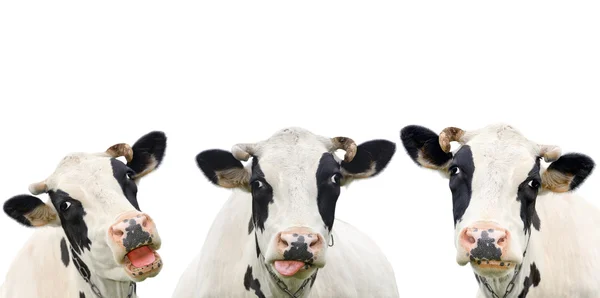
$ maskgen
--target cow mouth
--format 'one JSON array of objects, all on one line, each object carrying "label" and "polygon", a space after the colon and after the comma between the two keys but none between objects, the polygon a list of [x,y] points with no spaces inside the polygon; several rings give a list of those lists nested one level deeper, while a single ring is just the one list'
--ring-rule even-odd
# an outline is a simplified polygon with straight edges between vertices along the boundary
[{"label": "cow mouth", "polygon": [[156,276],[162,268],[162,260],[159,254],[155,250],[148,246],[142,246],[128,252],[124,258],[125,271],[136,281],[141,281],[147,278]]},{"label": "cow mouth", "polygon": [[519,266],[519,263],[512,261],[508,261],[488,260],[482,259],[484,260],[474,260],[470,262],[473,268],[478,275],[485,276],[495,277],[502,276],[515,269],[515,266]]},{"label": "cow mouth", "polygon": [[301,261],[293,260],[278,260],[273,262],[273,266],[277,272],[283,276],[290,277],[295,275],[300,272],[303,272],[310,269],[313,265],[309,263]]}]

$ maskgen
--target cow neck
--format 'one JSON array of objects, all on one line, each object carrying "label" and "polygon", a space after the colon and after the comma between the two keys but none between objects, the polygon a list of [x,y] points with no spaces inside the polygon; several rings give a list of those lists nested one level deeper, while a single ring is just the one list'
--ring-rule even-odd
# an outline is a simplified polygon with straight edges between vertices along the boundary
[{"label": "cow neck", "polygon": [[82,278],[83,280],[78,280],[79,288],[90,294],[92,298],[133,298],[137,297],[136,292],[136,284],[133,282],[123,282],[106,279],[101,278],[93,274],[93,273],[85,264],[71,246],[70,248],[72,259],[75,269]]},{"label": "cow neck", "polygon": [[526,268],[533,262],[531,253],[528,254],[530,246],[532,232],[530,231],[525,249],[523,253],[523,262],[518,266],[516,266],[514,272],[508,275],[500,278],[487,278],[475,274],[480,282],[480,287],[483,292],[485,297],[492,298],[510,298],[517,297],[523,288],[523,284],[526,274],[523,273],[523,268]]},{"label": "cow neck", "polygon": [[[308,278],[300,282],[285,282],[278,277],[268,266],[261,251],[257,259],[255,257],[255,263],[253,267],[257,270],[257,276],[254,278],[260,278],[260,284],[264,284],[269,286],[269,290],[272,294],[271,297],[277,297],[296,298],[307,297],[311,290],[318,273],[318,269]],[[254,242],[257,238],[255,234]],[[254,232],[256,235],[256,226]]]}]

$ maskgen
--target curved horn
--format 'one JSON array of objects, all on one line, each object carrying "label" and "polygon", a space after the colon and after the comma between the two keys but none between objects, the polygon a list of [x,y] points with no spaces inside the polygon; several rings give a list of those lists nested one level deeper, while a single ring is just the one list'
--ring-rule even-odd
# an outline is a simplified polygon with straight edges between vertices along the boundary
[{"label": "curved horn", "polygon": [[545,162],[553,162],[559,159],[562,154],[561,149],[560,147],[551,145],[538,145],[539,147],[539,156],[543,157]]},{"label": "curved horn", "polygon": [[462,129],[454,127],[447,127],[440,133],[439,138],[439,143],[443,151],[447,153],[450,152],[451,148],[450,142],[454,141],[461,142],[462,144],[463,140],[462,139],[465,133]]},{"label": "curved horn", "polygon": [[333,137],[335,138],[331,138],[332,146],[332,150],[334,150],[341,149],[345,151],[344,162],[348,162],[352,161],[356,154],[357,150],[357,146],[355,142],[351,139],[346,137]]},{"label": "curved horn", "polygon": [[237,144],[232,147],[232,153],[235,158],[241,161],[247,161],[250,157],[250,156],[254,155],[255,148],[254,144]]},{"label": "curved horn", "polygon": [[124,156],[128,163],[133,159],[133,151],[131,147],[127,144],[123,143],[119,143],[119,144],[114,145],[107,149],[106,153],[113,157],[117,157]]},{"label": "curved horn", "polygon": [[34,195],[38,195],[42,193],[46,193],[48,191],[48,187],[45,181],[43,181],[41,182],[33,183],[29,185],[29,191]]}]

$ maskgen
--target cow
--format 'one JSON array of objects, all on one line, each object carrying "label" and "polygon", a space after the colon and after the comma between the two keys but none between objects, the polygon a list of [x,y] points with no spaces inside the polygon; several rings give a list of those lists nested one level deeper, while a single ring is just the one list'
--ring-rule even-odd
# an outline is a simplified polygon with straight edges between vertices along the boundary
[{"label": "cow", "polygon": [[[200,169],[212,184],[234,190],[211,226],[201,252],[191,263],[181,277],[173,296],[177,298],[208,297],[399,297],[393,269],[379,247],[364,234],[348,223],[335,219],[335,209],[341,187],[353,181],[376,176],[386,167],[397,149],[395,143],[385,140],[372,140],[357,146],[352,139],[343,137],[326,138],[297,127],[291,127],[278,131],[269,138],[260,142],[235,145],[231,152],[218,149],[207,150],[197,154],[196,161]],[[345,151],[343,160],[335,154],[338,149]],[[245,166],[240,162],[250,160]]]},{"label": "cow", "polygon": [[[539,144],[528,139],[517,129],[505,123],[496,123],[474,130],[466,131],[456,127],[444,128],[439,135],[427,128],[417,125],[409,125],[401,129],[400,137],[406,152],[418,166],[438,171],[448,179],[452,197],[456,255],[456,262],[462,266],[470,263],[479,287],[476,297],[600,297],[600,234],[595,230],[600,224],[600,211],[574,192],[593,171],[594,163],[590,157],[579,153],[563,154],[559,146]],[[451,142],[459,145],[452,151]]]},{"label": "cow", "polygon": [[[61,160],[55,170],[47,179],[30,185],[29,190],[33,195],[24,194],[15,196],[6,201],[3,207],[5,213],[19,223],[27,227],[36,228],[31,237],[15,258],[0,289],[0,297],[5,298],[129,298],[136,297],[136,283],[155,276],[161,271],[163,263],[157,251],[162,244],[154,221],[149,215],[141,211],[137,198],[137,185],[141,178],[155,170],[162,162],[166,147],[166,137],[163,132],[153,131],[140,138],[132,147],[124,143],[119,143],[100,153],[71,153]],[[46,203],[34,195],[47,194],[49,198]]]}]

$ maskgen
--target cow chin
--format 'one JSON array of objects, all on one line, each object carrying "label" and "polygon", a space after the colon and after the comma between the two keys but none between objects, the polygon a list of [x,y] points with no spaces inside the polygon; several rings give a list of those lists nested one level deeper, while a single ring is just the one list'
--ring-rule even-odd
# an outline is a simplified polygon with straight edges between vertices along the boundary
[{"label": "cow chin", "polygon": [[500,278],[505,276],[514,271],[515,267],[520,265],[523,258],[519,258],[517,253],[508,253],[502,256],[502,260],[498,260],[476,259],[463,249],[458,249],[456,260],[460,266],[464,266],[470,264],[475,274],[488,278]]}]

